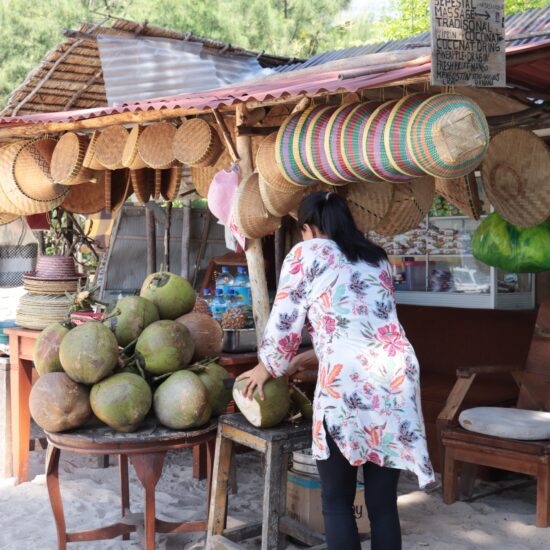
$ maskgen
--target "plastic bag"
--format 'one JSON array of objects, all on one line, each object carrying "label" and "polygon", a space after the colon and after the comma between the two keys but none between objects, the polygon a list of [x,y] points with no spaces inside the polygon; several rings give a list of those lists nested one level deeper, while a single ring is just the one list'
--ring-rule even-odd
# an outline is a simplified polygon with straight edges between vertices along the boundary
[{"label": "plastic bag", "polygon": [[473,235],[472,244],[472,254],[480,261],[488,265],[499,268],[512,273],[535,273],[550,270],[550,224],[546,223],[527,228],[521,228],[505,221],[497,212],[491,214],[482,222]]}]

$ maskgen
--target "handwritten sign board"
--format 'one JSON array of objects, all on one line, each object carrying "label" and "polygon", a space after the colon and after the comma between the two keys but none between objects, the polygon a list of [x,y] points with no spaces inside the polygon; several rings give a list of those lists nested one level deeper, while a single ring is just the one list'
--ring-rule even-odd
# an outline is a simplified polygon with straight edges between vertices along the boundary
[{"label": "handwritten sign board", "polygon": [[431,82],[437,85],[465,85],[481,87],[502,87],[506,84],[505,70],[506,66],[504,32],[504,0],[431,0],[431,35],[432,57]]}]

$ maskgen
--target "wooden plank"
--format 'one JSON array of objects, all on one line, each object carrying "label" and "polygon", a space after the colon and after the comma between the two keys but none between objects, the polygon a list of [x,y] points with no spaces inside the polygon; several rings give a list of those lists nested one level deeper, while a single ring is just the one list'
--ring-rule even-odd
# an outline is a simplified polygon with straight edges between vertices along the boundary
[{"label": "wooden plank", "polygon": [[267,442],[247,432],[241,430],[232,426],[225,425],[221,425],[220,430],[224,437],[230,439],[235,442],[246,446],[260,452],[265,453],[267,446]]},{"label": "wooden plank", "polygon": [[262,529],[262,522],[256,522],[241,526],[223,530],[223,536],[232,541],[237,542],[256,537],[261,535]]},{"label": "wooden plank", "polygon": [[305,525],[287,516],[283,516],[280,520],[280,530],[295,539],[309,546],[320,545],[325,542],[325,536],[311,529]]},{"label": "wooden plank", "polygon": [[285,511],[280,509],[281,500],[280,496],[281,486],[281,445],[277,442],[269,442],[265,455],[266,465],[265,470],[264,491],[262,509],[262,533],[261,550],[280,550],[282,544],[281,537],[282,533],[279,529],[279,520]]}]

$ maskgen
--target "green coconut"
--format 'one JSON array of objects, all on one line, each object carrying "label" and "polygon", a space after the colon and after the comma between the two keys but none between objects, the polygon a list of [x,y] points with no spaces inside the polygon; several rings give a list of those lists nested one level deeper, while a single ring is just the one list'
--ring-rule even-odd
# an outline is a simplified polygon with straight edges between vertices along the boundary
[{"label": "green coconut", "polygon": [[59,432],[80,427],[86,423],[92,416],[89,400],[89,391],[86,386],[76,383],[65,372],[51,372],[42,374],[32,387],[29,399],[30,412],[35,422],[43,429],[49,432]]},{"label": "green coconut", "polygon": [[120,346],[125,347],[135,340],[147,326],[154,322],[159,320],[159,313],[155,304],[145,298],[137,296],[127,296],[118,300],[114,310],[119,310],[119,314],[111,317],[103,323],[112,330],[115,335]]},{"label": "green coconut", "polygon": [[210,418],[212,411],[206,387],[198,376],[189,370],[184,370],[173,373],[155,391],[153,403],[156,416],[164,426],[174,429],[187,429],[205,424]]},{"label": "green coconut", "polygon": [[64,370],[74,381],[86,384],[94,384],[104,378],[112,372],[118,363],[118,343],[113,333],[100,322],[90,321],[74,328],[64,337],[61,343],[59,355]]},{"label": "green coconut", "polygon": [[112,375],[93,386],[90,393],[90,404],[95,415],[103,422],[115,430],[122,432],[132,432],[137,429],[150,410],[152,402],[152,391],[148,384],[141,376],[127,372]]},{"label": "green coconut", "polygon": [[311,421],[313,417],[313,406],[311,401],[304,392],[294,385],[291,385],[290,390],[290,395],[292,407],[296,410],[301,413],[303,418],[306,420]]},{"label": "green coconut", "polygon": [[194,344],[188,329],[177,321],[163,320],[152,323],[144,330],[138,339],[136,346],[136,354],[139,362],[143,369],[156,376],[179,370],[188,366],[194,353]]},{"label": "green coconut", "polygon": [[232,378],[226,370],[215,362],[211,362],[192,369],[197,375],[201,381],[205,386],[207,390],[209,403],[212,409],[212,416],[218,416],[226,411],[227,405],[231,401],[232,395],[231,389],[226,388],[224,381]]},{"label": "green coconut", "polygon": [[168,319],[173,320],[191,311],[195,305],[196,296],[191,284],[184,278],[169,272],[159,272],[150,275],[145,279],[140,292],[140,296],[149,300],[157,306],[161,319]]},{"label": "green coconut", "polygon": [[62,339],[70,330],[65,324],[57,322],[49,325],[40,333],[35,343],[33,354],[33,361],[37,371],[40,376],[50,372],[62,372],[63,370],[59,356],[59,351]]},{"label": "green coconut", "polygon": [[268,381],[264,386],[264,393],[265,397],[262,401],[256,387],[254,391],[253,398],[251,401],[241,393],[246,382],[245,378],[234,385],[233,392],[233,398],[240,411],[253,426],[263,428],[269,428],[275,426],[285,419],[288,414],[290,406],[290,400],[289,387],[286,378],[277,378]]},{"label": "green coconut", "polygon": [[218,321],[208,315],[197,312],[192,312],[178,318],[177,321],[182,324],[188,329],[195,344],[195,349],[192,361],[199,361],[206,358],[213,358],[217,357],[221,354],[223,345],[223,331]]}]

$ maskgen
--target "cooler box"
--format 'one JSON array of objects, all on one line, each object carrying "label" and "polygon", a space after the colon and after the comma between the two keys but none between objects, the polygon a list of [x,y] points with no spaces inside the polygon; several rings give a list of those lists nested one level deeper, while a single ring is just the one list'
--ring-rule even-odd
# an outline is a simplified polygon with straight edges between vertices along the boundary
[{"label": "cooler box", "polygon": [[[294,472],[288,472],[287,491],[287,515],[317,532],[324,533],[324,522],[322,514],[321,487],[319,479]],[[370,533],[370,526],[364,501],[364,486],[358,483],[354,507],[354,512],[358,528],[360,534]]]}]

